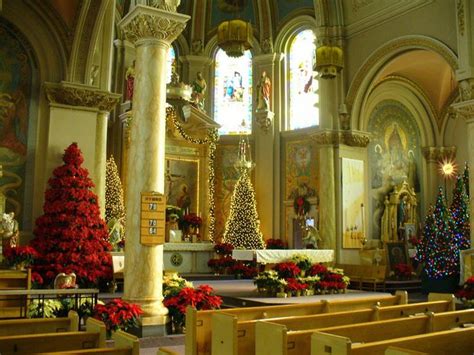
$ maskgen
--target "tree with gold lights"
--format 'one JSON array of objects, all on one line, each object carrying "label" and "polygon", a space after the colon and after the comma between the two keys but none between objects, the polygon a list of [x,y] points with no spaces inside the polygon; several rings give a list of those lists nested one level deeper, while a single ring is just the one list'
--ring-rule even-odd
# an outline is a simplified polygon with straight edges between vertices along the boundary
[{"label": "tree with gold lights", "polygon": [[240,143],[240,147],[238,167],[240,171],[240,176],[235,186],[233,194],[231,198],[230,213],[226,224],[223,238],[224,242],[232,244],[234,248],[247,249],[264,249],[265,245],[262,234],[260,230],[260,223],[257,212],[255,194],[250,178],[249,172],[254,163],[246,159],[246,152],[249,151],[248,144],[242,139]]},{"label": "tree with gold lights", "polygon": [[123,243],[124,237],[125,213],[122,184],[119,176],[118,169],[113,157],[112,155],[106,162],[106,183],[105,206],[105,217],[107,225],[109,229],[109,235],[110,243],[113,245],[114,249],[120,249],[119,244]]}]

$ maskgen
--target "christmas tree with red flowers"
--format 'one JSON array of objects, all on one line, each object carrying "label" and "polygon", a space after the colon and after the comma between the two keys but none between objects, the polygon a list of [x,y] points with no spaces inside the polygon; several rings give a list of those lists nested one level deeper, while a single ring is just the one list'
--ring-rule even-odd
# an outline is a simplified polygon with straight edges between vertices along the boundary
[{"label": "christmas tree with red flowers", "polygon": [[75,272],[79,287],[88,287],[97,286],[101,282],[112,278],[111,256],[107,251],[111,250],[111,246],[108,240],[108,232],[104,221],[101,217],[97,197],[90,189],[94,186],[87,169],[81,167],[84,160],[77,143],[73,143],[65,151],[63,158],[64,164],[56,168],[48,182],[49,186],[45,193],[44,214],[37,219],[32,244],[40,255],[33,267],[43,278],[46,285],[52,283],[57,274]]}]

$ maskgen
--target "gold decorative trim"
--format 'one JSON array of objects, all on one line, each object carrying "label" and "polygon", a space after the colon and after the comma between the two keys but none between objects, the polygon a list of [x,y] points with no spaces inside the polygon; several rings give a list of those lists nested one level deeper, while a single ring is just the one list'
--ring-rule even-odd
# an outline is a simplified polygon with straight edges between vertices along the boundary
[{"label": "gold decorative trim", "polygon": [[368,133],[357,131],[340,131],[324,130],[311,134],[310,137],[315,141],[317,145],[332,145],[336,146],[341,145],[345,145],[355,147],[367,147],[370,141],[370,136]]},{"label": "gold decorative trim", "polygon": [[464,36],[465,28],[465,23],[464,18],[465,16],[464,11],[464,7],[463,0],[458,0],[457,3],[457,9],[458,29],[461,36]]},{"label": "gold decorative trim", "polygon": [[455,158],[457,149],[454,145],[450,147],[423,147],[422,149],[422,153],[425,158],[428,162],[438,162],[444,159],[449,158]]},{"label": "gold decorative trim", "polygon": [[190,17],[186,15],[165,11],[160,9],[137,5],[132,12],[127,15],[121,22],[120,25],[127,40],[135,44],[138,40],[148,38],[165,41],[171,44],[182,32],[186,28],[186,23]]},{"label": "gold decorative trim", "polygon": [[454,70],[458,68],[457,58],[445,47],[439,43],[428,37],[424,38],[418,36],[413,38],[405,38],[396,40],[378,49],[369,58],[359,69],[351,84],[347,95],[346,102],[351,108],[354,104],[355,98],[360,89],[363,80],[367,78],[367,74],[375,65],[378,62],[385,56],[391,53],[396,54],[395,51],[402,48],[420,48],[434,51],[443,57]]},{"label": "gold decorative trim", "polygon": [[105,111],[109,112],[115,108],[121,98],[121,94],[112,93],[107,91],[103,91],[96,88],[74,83],[64,82],[56,83],[46,82],[44,85],[46,95],[50,103],[62,104],[72,106],[79,106],[91,108],[96,108],[101,111]]}]

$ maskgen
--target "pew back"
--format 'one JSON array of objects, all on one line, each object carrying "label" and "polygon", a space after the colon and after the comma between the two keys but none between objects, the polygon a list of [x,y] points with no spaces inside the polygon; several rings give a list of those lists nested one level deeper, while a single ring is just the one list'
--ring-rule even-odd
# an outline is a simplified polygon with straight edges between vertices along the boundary
[{"label": "pew back", "polygon": [[0,336],[23,335],[29,334],[52,333],[59,332],[78,331],[79,317],[75,311],[70,311],[67,317],[60,318],[32,319],[24,319],[2,320],[0,322]]}]

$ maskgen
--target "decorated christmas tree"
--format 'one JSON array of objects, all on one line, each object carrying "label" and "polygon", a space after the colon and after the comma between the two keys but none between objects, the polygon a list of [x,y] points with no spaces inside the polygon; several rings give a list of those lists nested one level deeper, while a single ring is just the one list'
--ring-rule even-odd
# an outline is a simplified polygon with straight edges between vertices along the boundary
[{"label": "decorated christmas tree", "polygon": [[453,200],[450,208],[454,224],[453,227],[460,250],[469,249],[470,245],[470,232],[469,209],[469,199],[465,189],[464,180],[463,176],[459,175],[457,178],[454,190],[453,191]]},{"label": "decorated christmas tree", "polygon": [[425,222],[424,236],[417,250],[417,259],[423,263],[426,276],[430,279],[438,279],[449,276],[459,274],[459,247],[453,227],[454,223],[450,212],[446,206],[443,190],[440,187],[435,207],[433,212],[428,213]]},{"label": "decorated christmas tree", "polygon": [[77,143],[73,143],[65,151],[63,158],[64,164],[56,168],[48,182],[49,186],[45,193],[44,214],[37,219],[32,244],[40,255],[34,265],[33,270],[38,272],[44,280],[45,284],[50,284],[59,273],[76,273],[78,285],[84,287],[96,286],[103,280],[107,280],[112,277],[111,256],[107,251],[111,249],[108,239],[108,232],[105,223],[101,217],[96,195],[90,190],[94,185],[88,175],[87,169],[81,167],[84,159]]},{"label": "decorated christmas tree", "polygon": [[109,232],[109,240],[115,250],[119,250],[124,241],[125,210],[124,205],[122,184],[119,176],[118,169],[113,157],[112,155],[107,161],[106,166],[106,182],[105,205],[105,217]]},{"label": "decorated christmas tree", "polygon": [[463,178],[464,184],[466,191],[466,193],[469,199],[470,194],[469,187],[469,167],[466,161],[463,174]]},{"label": "decorated christmas tree", "polygon": [[229,217],[226,223],[223,238],[224,242],[232,244],[234,248],[247,249],[264,249],[265,245],[262,234],[260,230],[260,223],[257,212],[255,195],[253,187],[250,179],[249,172],[253,165],[252,161],[245,156],[249,151],[248,144],[243,138],[240,143],[239,160],[237,167],[240,171],[240,176],[235,186],[233,194],[231,198],[230,211]]}]

